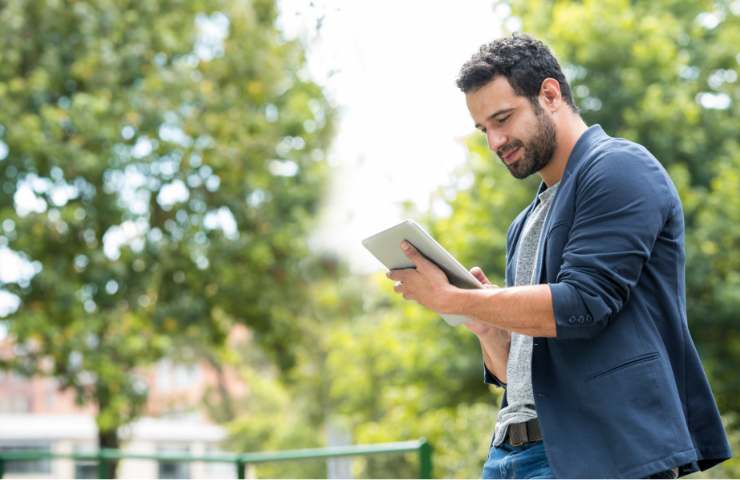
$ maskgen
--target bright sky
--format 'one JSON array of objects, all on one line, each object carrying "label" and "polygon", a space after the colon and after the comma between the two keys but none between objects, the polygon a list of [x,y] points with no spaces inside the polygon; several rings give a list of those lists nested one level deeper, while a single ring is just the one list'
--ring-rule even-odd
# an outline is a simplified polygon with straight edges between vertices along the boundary
[{"label": "bright sky", "polygon": [[447,184],[452,170],[466,160],[461,139],[474,130],[462,94],[454,84],[458,69],[482,44],[497,37],[502,20],[508,13],[508,6],[495,6],[491,0],[467,1],[396,1],[350,2],[338,0],[282,0],[281,25],[288,35],[304,39],[308,46],[308,61],[312,78],[328,88],[328,93],[340,110],[338,128],[330,158],[334,168],[334,179],[328,204],[317,240],[345,257],[358,271],[370,271],[382,267],[360,244],[362,239],[401,220],[400,202],[410,200],[425,209],[432,191]]}]

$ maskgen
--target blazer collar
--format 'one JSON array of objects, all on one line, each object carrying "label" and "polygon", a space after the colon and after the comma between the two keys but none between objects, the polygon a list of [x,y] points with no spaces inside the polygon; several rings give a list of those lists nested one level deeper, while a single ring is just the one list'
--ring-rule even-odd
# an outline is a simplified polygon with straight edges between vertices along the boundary
[{"label": "blazer collar", "polygon": [[[574,172],[575,172],[588,152],[596,145],[609,138],[602,128],[599,124],[594,124],[585,131],[579,138],[569,156],[567,164],[559,183],[563,183]],[[530,207],[531,208],[537,203],[539,195],[547,189],[546,183],[541,182]]]},{"label": "blazer collar", "polygon": [[[562,185],[573,172],[575,172],[589,151],[599,143],[609,138],[600,125],[594,124],[585,131],[579,138],[570,154],[566,168],[559,182],[561,185],[560,189],[562,189]],[[536,194],[529,206],[525,209],[525,213],[521,217],[519,224],[515,226],[513,245],[516,245],[524,223],[532,210],[538,202],[540,194],[546,190],[547,187],[543,180],[540,184]]]},{"label": "blazer collar", "polygon": [[577,170],[582,161],[593,148],[598,144],[609,138],[600,125],[595,124],[590,127],[580,136],[571,152],[561,181],[564,180]]}]

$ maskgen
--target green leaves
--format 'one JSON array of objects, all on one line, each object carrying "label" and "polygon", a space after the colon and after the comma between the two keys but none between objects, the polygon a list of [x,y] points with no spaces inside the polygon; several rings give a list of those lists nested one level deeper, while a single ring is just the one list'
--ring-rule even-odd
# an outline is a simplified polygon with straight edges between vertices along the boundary
[{"label": "green leaves", "polygon": [[140,414],[147,396],[136,373],[162,357],[188,351],[219,350],[233,325],[243,323],[252,328],[259,342],[286,366],[293,364],[290,346],[300,335],[289,320],[301,312],[307,278],[303,261],[309,254],[304,239],[312,226],[327,174],[322,166],[334,115],[320,87],[298,75],[305,61],[299,43],[285,41],[274,25],[276,11],[273,2],[192,1],[130,4],[93,0],[71,4],[39,2],[10,3],[0,11],[5,28],[0,35],[0,90],[2,137],[9,153],[0,163],[0,210],[16,227],[2,241],[42,267],[28,284],[0,285],[20,298],[21,308],[6,319],[12,341],[29,347],[12,362],[28,373],[40,372],[43,358],[55,359],[49,373],[77,391],[79,399],[99,406],[98,426],[109,433]]}]

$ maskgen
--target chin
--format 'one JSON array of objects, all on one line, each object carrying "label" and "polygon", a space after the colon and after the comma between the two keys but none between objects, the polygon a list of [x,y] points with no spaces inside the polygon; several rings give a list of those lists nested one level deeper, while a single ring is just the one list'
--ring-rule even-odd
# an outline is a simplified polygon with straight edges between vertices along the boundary
[{"label": "chin", "polygon": [[518,162],[512,165],[507,165],[508,170],[512,176],[518,179],[524,179],[530,177],[534,172],[529,166],[525,166],[521,167]]}]

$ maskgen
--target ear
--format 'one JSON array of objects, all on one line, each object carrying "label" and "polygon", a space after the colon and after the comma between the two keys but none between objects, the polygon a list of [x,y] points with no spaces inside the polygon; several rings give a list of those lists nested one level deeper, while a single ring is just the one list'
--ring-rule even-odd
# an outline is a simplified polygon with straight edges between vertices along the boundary
[{"label": "ear", "polygon": [[542,83],[540,89],[540,96],[544,108],[552,113],[558,110],[562,103],[562,97],[559,83],[556,79],[547,77]]}]

